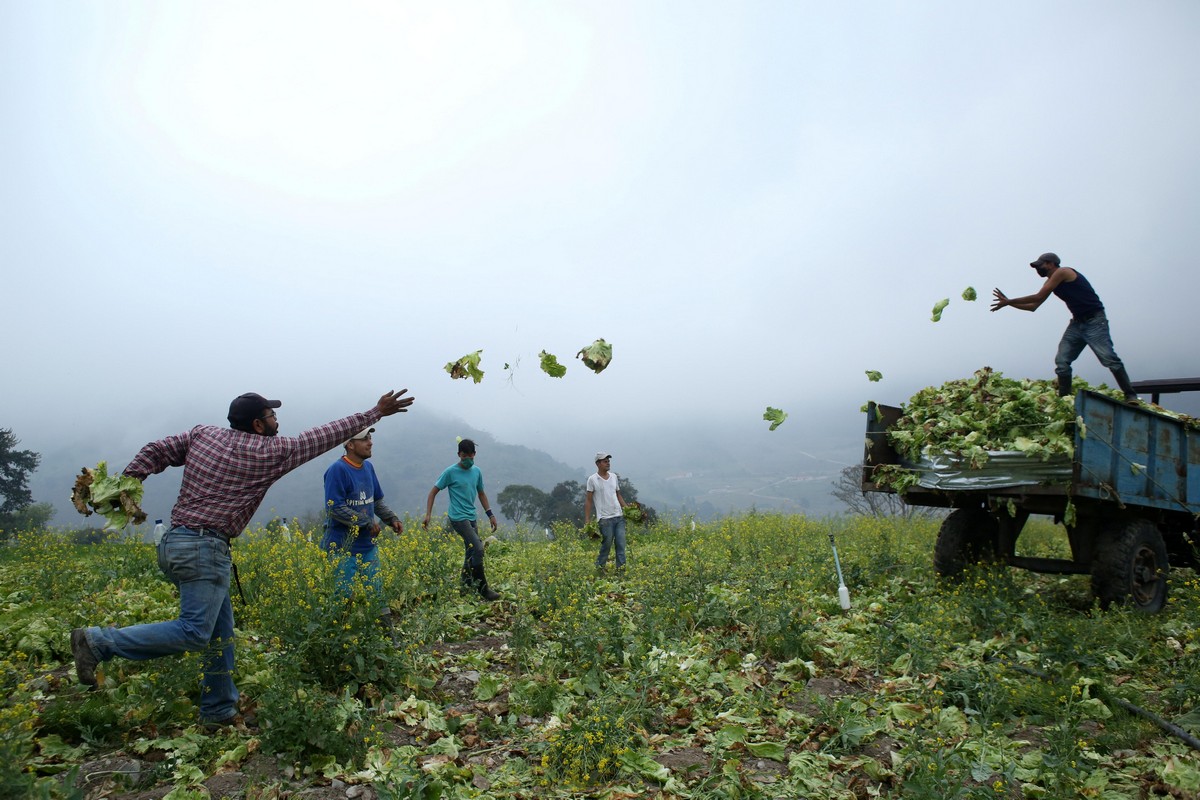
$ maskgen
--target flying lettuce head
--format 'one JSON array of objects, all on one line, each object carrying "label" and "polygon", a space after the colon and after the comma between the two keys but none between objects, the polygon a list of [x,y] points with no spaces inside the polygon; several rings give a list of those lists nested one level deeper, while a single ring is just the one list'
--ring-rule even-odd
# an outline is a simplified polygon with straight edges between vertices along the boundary
[{"label": "flying lettuce head", "polygon": [[590,345],[581,349],[576,356],[583,361],[584,365],[598,374],[608,366],[612,358],[612,346],[602,338],[596,340]]}]

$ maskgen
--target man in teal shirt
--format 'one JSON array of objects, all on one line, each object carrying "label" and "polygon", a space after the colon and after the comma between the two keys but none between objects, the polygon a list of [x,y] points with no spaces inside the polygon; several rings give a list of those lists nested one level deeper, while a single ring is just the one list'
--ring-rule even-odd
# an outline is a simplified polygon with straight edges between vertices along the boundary
[{"label": "man in teal shirt", "polygon": [[443,489],[449,489],[449,517],[451,526],[464,541],[465,555],[462,571],[462,582],[465,587],[477,590],[484,599],[491,601],[499,599],[499,595],[489,588],[484,569],[484,546],[478,535],[475,505],[477,497],[489,520],[493,531],[497,530],[498,524],[484,489],[482,474],[478,467],[473,464],[477,446],[471,439],[462,439],[458,446],[459,461],[442,472],[428,495],[426,512],[422,525],[427,530],[436,496]]}]

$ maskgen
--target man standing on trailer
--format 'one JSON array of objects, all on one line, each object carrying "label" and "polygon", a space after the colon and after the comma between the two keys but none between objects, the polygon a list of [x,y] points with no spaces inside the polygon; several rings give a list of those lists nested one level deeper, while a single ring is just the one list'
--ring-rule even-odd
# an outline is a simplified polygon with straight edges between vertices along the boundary
[{"label": "man standing on trailer", "polygon": [[1115,352],[1104,307],[1097,294],[1083,274],[1071,268],[1062,266],[1059,257],[1048,251],[1029,264],[1045,282],[1035,294],[1010,299],[998,288],[993,289],[994,301],[991,307],[993,312],[1005,307],[1034,312],[1053,293],[1067,305],[1072,317],[1060,341],[1055,361],[1059,395],[1071,395],[1072,365],[1086,346],[1091,348],[1103,366],[1111,371],[1127,402],[1136,402],[1138,398],[1122,361]]}]

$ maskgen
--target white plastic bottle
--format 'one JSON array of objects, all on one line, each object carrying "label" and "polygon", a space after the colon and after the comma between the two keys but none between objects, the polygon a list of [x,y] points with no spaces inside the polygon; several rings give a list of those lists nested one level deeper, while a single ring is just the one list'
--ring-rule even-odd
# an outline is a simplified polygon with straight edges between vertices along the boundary
[{"label": "white plastic bottle", "polygon": [[161,519],[157,519],[152,533],[153,544],[158,545],[164,534],[165,530],[163,522]]}]

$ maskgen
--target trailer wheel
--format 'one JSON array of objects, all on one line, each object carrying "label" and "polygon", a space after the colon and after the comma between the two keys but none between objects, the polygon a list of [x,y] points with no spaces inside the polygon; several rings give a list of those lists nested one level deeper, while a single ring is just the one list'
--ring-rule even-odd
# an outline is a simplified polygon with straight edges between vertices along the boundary
[{"label": "trailer wheel", "polygon": [[1145,519],[1117,520],[1101,530],[1096,555],[1092,565],[1092,590],[1105,610],[1113,603],[1125,603],[1140,611],[1151,613],[1161,610],[1166,601],[1168,560],[1165,542],[1158,528]]},{"label": "trailer wheel", "polygon": [[968,566],[980,562],[990,562],[999,559],[999,527],[996,518],[988,511],[981,507],[955,509],[942,523],[934,550],[934,564],[937,574],[949,578],[958,578]]}]

